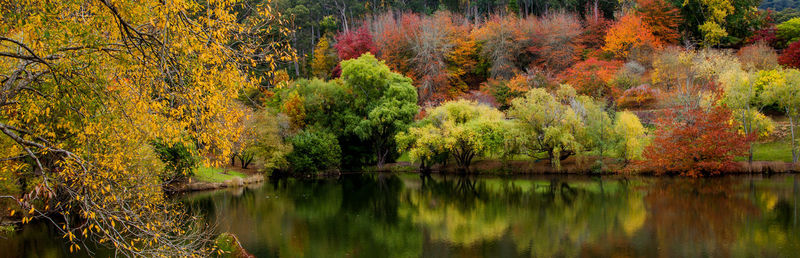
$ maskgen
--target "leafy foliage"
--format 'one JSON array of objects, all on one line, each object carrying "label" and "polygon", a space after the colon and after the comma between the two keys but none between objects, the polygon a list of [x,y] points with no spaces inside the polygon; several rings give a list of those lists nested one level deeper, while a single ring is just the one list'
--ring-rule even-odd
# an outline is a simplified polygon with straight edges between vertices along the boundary
[{"label": "leafy foliage", "polygon": [[536,157],[543,151],[555,169],[560,169],[560,161],[581,151],[582,146],[578,139],[580,134],[583,130],[583,125],[578,114],[571,106],[560,101],[574,101],[574,90],[567,86],[563,86],[559,99],[542,89],[533,89],[527,92],[525,96],[512,101],[512,106],[508,113],[517,121],[516,125],[520,127],[519,132],[522,134],[517,136],[520,142],[522,152],[532,157]]},{"label": "leafy foliage", "polygon": [[783,52],[779,57],[778,60],[779,63],[787,67],[800,68],[800,41],[790,44]]},{"label": "leafy foliage", "polygon": [[616,91],[609,82],[613,79],[617,71],[622,64],[617,61],[606,61],[595,58],[589,58],[587,60],[577,63],[562,75],[566,83],[574,86],[578,93],[580,94],[598,97],[605,96],[616,96]]},{"label": "leafy foliage", "polygon": [[782,40],[788,43],[786,45],[791,44],[800,40],[800,17],[797,17],[777,25],[776,27],[777,31],[777,37]]},{"label": "leafy foliage", "polygon": [[341,149],[337,140],[333,134],[322,132],[317,132],[303,131],[288,139],[293,146],[293,150],[287,154],[286,159],[290,165],[291,170],[295,173],[300,174],[312,174],[332,169],[336,169],[340,166],[341,154]]},{"label": "leafy foliage", "polygon": [[617,114],[613,130],[618,137],[619,141],[616,146],[617,156],[627,161],[642,159],[642,153],[647,143],[646,140],[645,129],[636,115],[630,112],[625,111]]},{"label": "leafy foliage", "polygon": [[775,50],[762,41],[759,41],[754,44],[746,46],[740,49],[737,54],[745,70],[770,70],[778,67],[778,56]]},{"label": "leafy foliage", "polygon": [[646,107],[651,104],[655,103],[657,97],[660,93],[658,89],[654,89],[647,84],[643,84],[638,86],[625,90],[621,95],[616,101],[620,107],[629,108],[635,108]]},{"label": "leafy foliage", "polygon": [[345,31],[336,36],[336,41],[335,47],[337,51],[339,59],[342,61],[360,57],[363,53],[376,53],[377,49],[373,41],[373,39],[367,27],[362,27],[356,30]]},{"label": "leafy foliage", "polygon": [[168,183],[176,181],[181,181],[190,178],[194,173],[197,168],[199,162],[194,144],[188,143],[178,142],[171,145],[165,144],[163,141],[157,140],[151,143],[159,158],[166,166],[164,169],[165,173],[162,176],[162,180]]},{"label": "leafy foliage", "polygon": [[779,71],[775,74],[777,78],[764,85],[763,100],[769,104],[775,104],[784,110],[785,114],[790,120],[790,125],[793,162],[797,163],[800,158],[800,152],[797,147],[796,124],[800,119],[800,72],[796,69],[789,69],[784,71]]},{"label": "leafy foliage", "polygon": [[0,14],[0,71],[4,86],[0,94],[0,137],[11,141],[1,141],[0,170],[20,171],[27,191],[37,192],[10,197],[28,212],[22,216],[23,223],[38,218],[47,221],[67,221],[54,227],[70,244],[70,250],[75,251],[85,247],[83,239],[92,239],[117,249],[117,254],[129,256],[208,256],[213,249],[203,223],[185,213],[180,205],[166,198],[162,190],[161,171],[138,165],[153,162],[150,155],[138,155],[149,142],[158,141],[167,149],[178,146],[186,147],[163,152],[177,170],[191,167],[183,158],[193,144],[206,163],[213,164],[207,157],[230,157],[233,141],[240,131],[236,125],[242,114],[233,107],[239,92],[262,88],[274,75],[277,64],[296,57],[289,44],[286,20],[267,3],[247,4],[237,1],[182,1],[165,3],[161,1],[92,1],[74,0],[54,1],[4,1]]},{"label": "leafy foliage", "polygon": [[669,2],[665,0],[638,0],[638,7],[637,11],[641,14],[642,20],[651,29],[654,36],[659,42],[673,44],[678,43],[681,35],[678,28],[682,22],[682,17],[679,10]]},{"label": "leafy foliage", "polygon": [[342,66],[344,83],[355,96],[353,109],[356,115],[363,117],[353,125],[352,131],[361,139],[372,144],[374,149],[378,167],[381,168],[394,150],[394,134],[406,129],[418,112],[416,89],[412,85],[410,79],[399,74],[390,71],[385,64],[368,53],[359,58],[343,62]]},{"label": "leafy foliage", "polygon": [[734,158],[746,154],[748,147],[748,138],[738,133],[735,124],[730,123],[732,114],[723,106],[714,106],[707,108],[698,106],[682,111],[678,109],[670,111],[658,120],[658,128],[651,144],[647,146],[643,154],[646,160],[642,164],[657,174],[679,174],[685,176],[713,175],[728,172],[735,168]]},{"label": "leafy foliage", "polygon": [[331,70],[335,67],[337,63],[336,58],[333,54],[327,37],[322,37],[317,44],[314,49],[313,61],[311,64],[313,75],[319,78],[325,79],[329,78]]},{"label": "leafy foliage", "polygon": [[659,47],[660,43],[646,23],[642,19],[639,15],[631,14],[627,14],[619,19],[609,30],[606,35],[605,42],[603,50],[608,51],[620,58],[627,58],[631,53],[631,51],[642,49],[653,49]]},{"label": "leafy foliage", "polygon": [[[427,116],[417,125],[410,129],[411,134],[399,134],[397,139],[401,146],[409,148],[410,153],[414,153],[413,158],[425,164],[430,164],[439,155],[445,153],[450,155],[461,169],[468,169],[474,158],[502,152],[501,148],[504,146],[505,134],[508,125],[504,119],[503,113],[491,107],[466,100],[444,102],[441,106],[427,110]],[[411,138],[416,135],[423,136],[418,138]]]},{"label": "leafy foliage", "polygon": [[268,109],[263,109],[254,114],[253,123],[248,129],[254,135],[254,141],[247,149],[253,152],[257,158],[261,160],[263,170],[268,171],[278,169],[288,169],[288,162],[284,157],[292,151],[292,145],[287,141],[288,133],[290,129],[290,122],[287,116]]}]

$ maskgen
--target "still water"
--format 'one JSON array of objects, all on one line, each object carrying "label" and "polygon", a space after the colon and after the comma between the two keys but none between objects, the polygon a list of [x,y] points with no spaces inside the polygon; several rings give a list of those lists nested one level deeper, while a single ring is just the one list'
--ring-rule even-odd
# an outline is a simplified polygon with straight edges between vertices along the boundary
[{"label": "still water", "polygon": [[[249,252],[260,257],[608,257],[797,257],[800,250],[800,175],[723,177],[706,179],[689,178],[540,176],[534,177],[469,177],[443,176],[421,177],[417,174],[349,174],[336,178],[307,180],[291,179],[271,180],[259,186],[190,194],[179,197],[194,211],[202,212],[219,230],[235,233]],[[66,256],[65,249],[48,232],[47,226],[34,224],[5,240],[0,240],[0,256]]]}]

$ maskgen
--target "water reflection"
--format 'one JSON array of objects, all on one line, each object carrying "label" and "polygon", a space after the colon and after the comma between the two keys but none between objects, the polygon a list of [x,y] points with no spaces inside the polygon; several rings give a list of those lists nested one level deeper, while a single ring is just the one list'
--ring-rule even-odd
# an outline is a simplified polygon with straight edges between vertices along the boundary
[{"label": "water reflection", "polygon": [[[236,233],[247,250],[259,257],[602,257],[616,256],[631,257],[788,257],[800,253],[800,225],[799,217],[800,177],[792,175],[772,177],[731,177],[706,179],[621,177],[590,178],[561,176],[512,178],[485,177],[427,176],[413,174],[352,174],[333,179],[300,180],[296,179],[271,180],[261,186],[193,194],[180,197],[194,210],[204,214],[221,230]],[[65,248],[45,228],[28,228],[6,240],[0,240],[0,256],[64,256]]]},{"label": "water reflection", "polygon": [[238,233],[245,247],[259,257],[454,257],[644,256],[651,257],[742,256],[790,256],[800,252],[800,232],[798,224],[798,178],[794,176],[771,177],[738,177],[703,179],[668,178],[631,178],[545,177],[521,178],[420,176],[415,174],[353,174],[334,179],[307,180],[287,179],[273,180],[258,189],[246,189],[241,193],[222,192],[189,196],[186,200],[196,209],[210,212],[210,218],[218,223],[220,230]]}]

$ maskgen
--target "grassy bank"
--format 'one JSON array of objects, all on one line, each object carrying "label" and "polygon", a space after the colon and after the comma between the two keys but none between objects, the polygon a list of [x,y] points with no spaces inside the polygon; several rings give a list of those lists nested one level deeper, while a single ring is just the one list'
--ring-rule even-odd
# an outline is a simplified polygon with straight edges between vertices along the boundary
[{"label": "grassy bank", "polygon": [[[789,139],[783,139],[778,141],[761,143],[755,143],[753,146],[753,161],[773,161],[792,162],[791,144]],[[740,161],[747,161],[747,157],[740,157],[735,160]]]},{"label": "grassy bank", "polygon": [[215,168],[207,167],[203,166],[203,167],[198,168],[193,178],[194,181],[214,183],[220,183],[232,179],[237,178],[245,178],[248,176],[243,173],[223,168]]}]

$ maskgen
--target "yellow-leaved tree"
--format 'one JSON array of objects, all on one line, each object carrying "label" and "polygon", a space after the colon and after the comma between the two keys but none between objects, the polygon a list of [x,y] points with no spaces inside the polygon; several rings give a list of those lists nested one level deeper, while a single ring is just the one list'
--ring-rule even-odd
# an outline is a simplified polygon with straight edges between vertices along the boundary
[{"label": "yellow-leaved tree", "polygon": [[0,193],[0,200],[12,200],[8,215],[21,217],[24,223],[38,218],[55,223],[73,252],[85,248],[83,239],[92,239],[116,249],[118,253],[128,256],[205,256],[214,249],[205,227],[176,204],[166,199],[162,190],[163,167],[159,168],[151,144],[155,141],[168,145],[184,144],[196,146],[199,153],[205,157],[229,157],[232,143],[241,129],[236,126],[242,115],[232,105],[241,90],[259,85],[262,79],[271,77],[277,63],[293,58],[283,18],[266,3],[255,5],[248,1],[226,0],[197,1],[193,0],[156,1],[88,0],[47,1],[43,0],[1,0],[0,5],[0,148],[0,171],[12,171],[13,177],[1,180],[17,180],[20,192]]},{"label": "yellow-leaved tree", "polygon": [[319,40],[314,49],[313,60],[311,64],[312,71],[314,76],[324,79],[329,79],[331,70],[335,67],[337,62],[335,54],[332,49],[328,39],[324,36],[319,39]]},{"label": "yellow-leaved tree", "polygon": [[642,159],[642,153],[646,144],[645,129],[636,115],[628,111],[617,113],[616,121],[614,127],[614,132],[618,135],[619,143],[617,146],[617,152],[618,156],[626,161],[637,160]]}]

